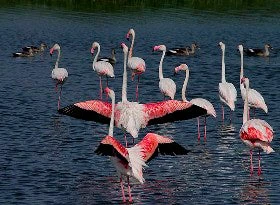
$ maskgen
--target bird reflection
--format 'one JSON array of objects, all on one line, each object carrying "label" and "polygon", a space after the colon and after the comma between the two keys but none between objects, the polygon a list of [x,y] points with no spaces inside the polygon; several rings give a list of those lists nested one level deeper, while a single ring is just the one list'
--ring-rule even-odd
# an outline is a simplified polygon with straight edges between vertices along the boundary
[{"label": "bird reflection", "polygon": [[270,186],[270,183],[264,181],[258,177],[254,178],[251,178],[247,180],[241,188],[240,199],[241,204],[270,204],[269,196],[268,195],[268,191],[267,187]]}]

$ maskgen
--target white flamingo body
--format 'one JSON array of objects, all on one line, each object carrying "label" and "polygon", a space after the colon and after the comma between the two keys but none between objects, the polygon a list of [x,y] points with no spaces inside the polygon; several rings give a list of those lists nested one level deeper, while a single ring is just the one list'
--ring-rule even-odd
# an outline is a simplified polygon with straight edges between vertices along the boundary
[{"label": "white flamingo body", "polygon": [[[254,89],[249,88],[248,93],[248,103],[249,107],[258,108],[264,110],[264,112],[268,113],[268,109],[267,106],[263,97],[259,92]],[[241,58],[241,62],[240,77],[240,81],[244,76],[243,59],[243,46],[241,45],[239,45],[238,48],[240,52]],[[241,81],[240,83],[240,87],[241,95],[244,102],[245,100],[246,94],[246,90],[243,83],[242,85]]]},{"label": "white flamingo body", "polygon": [[164,45],[157,45],[159,46],[154,46],[153,50],[156,51],[161,51],[163,52],[162,55],[159,65],[159,85],[160,91],[164,96],[168,96],[169,97],[173,100],[175,96],[176,90],[176,85],[174,81],[172,79],[168,78],[164,78],[163,75],[163,67],[162,69],[163,60],[165,56],[166,50],[166,46]]},{"label": "white flamingo body", "polygon": [[51,76],[53,80],[54,80],[56,84],[56,89],[59,84],[60,86],[60,91],[58,99],[58,111],[60,107],[60,101],[62,89],[62,85],[64,84],[68,77],[68,71],[64,68],[59,68],[58,65],[60,59],[61,53],[61,49],[59,45],[57,44],[55,44],[50,50],[50,54],[51,56],[56,49],[58,53],[57,59],[55,64],[55,68],[52,71]]},{"label": "white flamingo body", "polygon": [[244,84],[246,93],[244,104],[243,119],[243,124],[239,132],[241,140],[250,148],[251,162],[250,166],[251,176],[253,172],[252,155],[252,149],[255,148],[259,148],[259,160],[258,175],[262,174],[261,173],[260,160],[260,150],[262,150],[268,154],[275,151],[271,148],[270,143],[272,142],[273,138],[273,133],[274,133],[273,129],[266,121],[258,119],[254,119],[248,120],[249,113],[248,100],[249,83],[249,79],[244,77],[241,79],[241,83]]},{"label": "white flamingo body", "polygon": [[174,99],[176,91],[176,85],[174,81],[172,79],[168,78],[162,78],[161,80],[160,78],[159,84],[159,88],[161,93],[165,96],[167,96],[171,98],[172,99]]},{"label": "white flamingo body", "polygon": [[[225,44],[221,42],[219,44],[221,48],[222,52],[222,76],[221,83],[219,83],[219,95],[221,102],[227,105],[232,110],[230,111],[234,111],[235,109],[235,102],[237,99],[237,92],[235,86],[231,83],[226,82],[225,73],[225,60],[224,62],[225,54]],[[224,122],[224,113],[223,104],[222,105],[222,119]]]},{"label": "white flamingo body", "polygon": [[94,49],[97,48],[97,53],[94,58],[92,66],[94,71],[96,71],[99,76],[100,80],[100,97],[102,100],[102,77],[105,76],[107,77],[107,87],[108,85],[108,77],[113,78],[114,76],[114,71],[113,67],[109,62],[105,61],[97,61],[100,51],[100,45],[98,42],[94,42],[92,45],[91,52],[93,56],[94,52]]},{"label": "white flamingo body", "polygon": [[219,94],[220,100],[228,106],[229,106],[232,111],[236,110],[235,109],[235,102],[237,99],[237,92],[235,86],[231,83],[225,82],[221,82],[223,83],[219,83]]}]

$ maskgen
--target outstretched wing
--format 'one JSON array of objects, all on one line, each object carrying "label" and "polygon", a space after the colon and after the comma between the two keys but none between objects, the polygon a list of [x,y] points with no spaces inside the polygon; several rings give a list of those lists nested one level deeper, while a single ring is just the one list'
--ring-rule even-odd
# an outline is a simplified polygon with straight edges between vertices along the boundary
[{"label": "outstretched wing", "polygon": [[95,151],[96,154],[104,156],[112,156],[117,157],[120,159],[128,162],[128,152],[126,148],[118,141],[114,138],[113,137],[108,135],[101,141],[99,145]]},{"label": "outstretched wing", "polygon": [[58,110],[59,113],[62,114],[67,115],[72,117],[89,121],[93,121],[104,124],[108,124],[110,123],[110,119],[112,107],[111,103],[105,102],[98,100],[91,100],[89,101],[79,102],[68,106]]},{"label": "outstretched wing", "polygon": [[186,102],[175,100],[168,100],[166,101],[157,102],[153,103],[149,103],[143,104],[144,108],[144,110],[148,115],[148,124],[146,125],[160,124],[177,121],[190,119],[207,114],[207,110],[192,104],[190,102]]},{"label": "outstretched wing", "polygon": [[186,155],[189,151],[180,145],[170,138],[153,133],[149,133],[135,146],[139,146],[142,148],[143,152],[143,158],[145,161],[149,161],[159,155],[157,154],[168,155],[173,155],[171,156],[178,155]]}]

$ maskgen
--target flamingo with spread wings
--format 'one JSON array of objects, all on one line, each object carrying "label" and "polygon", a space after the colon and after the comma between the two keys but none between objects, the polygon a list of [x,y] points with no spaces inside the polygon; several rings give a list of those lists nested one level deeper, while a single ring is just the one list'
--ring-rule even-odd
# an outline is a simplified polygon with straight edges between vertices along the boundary
[{"label": "flamingo with spread wings", "polygon": [[111,90],[107,87],[105,91],[109,96],[112,100],[112,109],[109,130],[108,136],[104,137],[95,151],[95,153],[102,155],[110,156],[111,161],[115,167],[120,178],[120,182],[121,186],[123,202],[126,202],[126,198],[124,192],[124,187],[123,183],[122,176],[126,176],[128,185],[129,202],[132,202],[131,189],[130,190],[129,176],[133,177],[143,184],[145,180],[143,176],[143,166],[148,166],[145,164],[159,154],[168,155],[186,155],[189,151],[168,137],[158,135],[153,133],[149,133],[137,144],[132,147],[128,148],[124,147],[120,142],[113,137],[114,119],[115,95],[113,90]]},{"label": "flamingo with spread wings", "polygon": [[[118,102],[115,109],[115,123],[118,128],[125,129],[125,131],[131,134],[133,138],[137,138],[140,129],[146,127],[147,125],[158,124],[169,122],[172,122],[180,120],[185,120],[196,117],[206,114],[206,110],[188,102],[184,102],[175,100],[170,100],[159,102],[155,102],[143,104],[136,102],[131,102],[127,100],[127,75],[126,64],[128,49],[126,45],[123,42],[121,45],[123,49],[124,55],[124,70],[123,75],[122,94],[122,98],[121,102]],[[112,104],[98,100],[89,100],[91,101],[79,102],[68,106],[57,111],[62,114],[68,115],[80,119],[96,121],[96,122],[109,124],[110,120],[110,116],[112,109]]]}]

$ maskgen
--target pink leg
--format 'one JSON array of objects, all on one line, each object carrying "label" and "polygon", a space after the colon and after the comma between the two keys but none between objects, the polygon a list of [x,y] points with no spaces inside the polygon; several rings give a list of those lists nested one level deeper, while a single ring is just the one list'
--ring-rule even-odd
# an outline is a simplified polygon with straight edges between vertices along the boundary
[{"label": "pink leg", "polygon": [[126,147],[128,147],[127,139],[126,136],[126,132],[124,132],[124,135]]},{"label": "pink leg", "polygon": [[62,85],[61,85],[58,99],[58,111],[60,108],[60,103],[62,90]]},{"label": "pink leg", "polygon": [[138,74],[138,81],[136,87],[136,102],[138,102],[138,87],[140,79],[140,76]]},{"label": "pink leg", "polygon": [[260,155],[260,149],[259,151],[259,157],[258,161],[259,159],[258,172],[258,176],[260,176],[262,171],[261,170],[261,164],[260,160],[261,162]]},{"label": "pink leg", "polygon": [[99,77],[100,79],[100,98],[102,101],[102,91],[103,93],[102,88],[102,83],[101,76]]},{"label": "pink leg", "polygon": [[250,150],[250,174],[252,177],[253,173],[253,168],[252,155],[252,153],[253,155],[252,150]]},{"label": "pink leg", "polygon": [[224,108],[222,104],[222,121],[224,124]]},{"label": "pink leg", "polygon": [[122,193],[123,202],[126,202],[126,199],[124,191],[124,187],[122,179],[122,177],[120,177],[120,182]]},{"label": "pink leg", "polygon": [[[106,87],[108,87],[108,77],[106,77]],[[108,101],[108,93],[106,93],[106,101]]]},{"label": "pink leg", "polygon": [[130,204],[132,202],[132,198],[130,185],[129,180],[129,176],[127,176],[128,187],[129,199]]},{"label": "pink leg", "polygon": [[204,140],[205,142],[207,138],[206,134],[207,130],[206,125],[206,117],[205,115],[204,122]]},{"label": "pink leg", "polygon": [[197,122],[198,136],[198,141],[200,141],[200,123],[199,125],[200,121],[199,123],[199,117],[197,117]]}]

